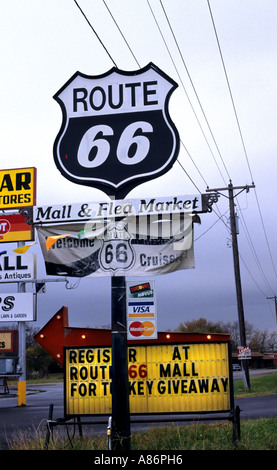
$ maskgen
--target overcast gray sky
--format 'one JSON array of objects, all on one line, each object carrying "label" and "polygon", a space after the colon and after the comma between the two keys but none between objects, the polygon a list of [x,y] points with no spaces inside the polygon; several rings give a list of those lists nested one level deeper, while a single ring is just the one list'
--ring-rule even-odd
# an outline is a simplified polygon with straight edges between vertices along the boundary
[{"label": "overcast gray sky", "polygon": [[[106,72],[115,65],[122,70],[133,71],[153,62],[179,84],[170,101],[170,114],[179,132],[182,143],[178,160],[169,172],[157,179],[136,187],[128,196],[133,198],[205,193],[207,188],[227,187],[230,177],[235,187],[255,183],[255,190],[243,191],[237,199],[240,231],[238,239],[240,253],[245,319],[258,328],[276,331],[276,319],[273,300],[266,298],[276,295],[276,232],[277,208],[276,204],[277,104],[277,4],[275,0],[169,0],[106,0],[79,0],[79,5],[90,22],[90,26],[73,0],[11,0],[7,2],[1,1],[0,27],[1,53],[1,130],[0,149],[1,169],[33,166],[37,167],[37,205],[106,200],[105,194],[98,190],[75,184],[65,179],[56,168],[53,157],[53,144],[61,125],[61,108],[52,97],[76,71],[93,76]],[[155,277],[159,330],[174,329],[182,322],[202,317],[212,321],[237,321],[237,312],[232,253],[228,223],[228,199],[222,195],[213,212],[201,215],[201,225],[195,226],[195,269]],[[40,294],[38,300],[38,320],[34,325],[43,325],[63,305],[69,306],[70,326],[101,326],[110,324],[110,278],[81,279],[76,288],[66,289],[63,283],[47,283],[47,294]],[[38,259],[38,277],[46,277],[39,245],[32,248]],[[14,246],[9,244],[4,247],[10,252]],[[7,291],[7,287],[1,284],[1,292]],[[70,288],[76,284],[71,279]]]}]

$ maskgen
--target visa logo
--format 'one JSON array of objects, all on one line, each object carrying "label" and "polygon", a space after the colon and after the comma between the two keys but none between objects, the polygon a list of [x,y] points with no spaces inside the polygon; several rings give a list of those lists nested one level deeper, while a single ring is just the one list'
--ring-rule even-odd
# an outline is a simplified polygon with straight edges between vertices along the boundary
[{"label": "visa logo", "polygon": [[133,312],[136,313],[148,313],[150,312],[150,308],[149,306],[145,307],[147,306],[136,306],[138,307],[133,307]]},{"label": "visa logo", "polygon": [[152,314],[149,316],[153,316],[154,314],[154,302],[148,301],[144,301],[146,302],[129,302],[129,307],[131,307],[131,312],[132,310],[133,314]]}]

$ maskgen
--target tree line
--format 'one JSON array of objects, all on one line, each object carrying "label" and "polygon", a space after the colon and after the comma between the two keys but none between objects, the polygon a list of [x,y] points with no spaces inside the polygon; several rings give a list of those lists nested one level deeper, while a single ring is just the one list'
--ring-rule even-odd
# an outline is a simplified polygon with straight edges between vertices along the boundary
[{"label": "tree line", "polygon": [[[26,333],[26,362],[27,378],[36,377],[47,377],[50,373],[63,372],[62,368],[51,355],[40,346],[34,339],[34,337],[40,328],[34,328],[29,324]],[[174,330],[186,333],[205,333],[209,334],[216,333],[224,333],[230,334],[232,348],[233,352],[237,352],[237,349],[240,344],[239,326],[238,321],[223,323],[225,322],[213,322],[203,318],[198,318],[200,319],[183,322]],[[246,344],[251,347],[251,350],[262,353],[271,352],[277,352],[277,332],[270,333],[266,330],[261,331],[257,329],[251,324],[247,322],[245,323],[246,339]],[[11,356],[11,353],[5,355]],[[13,355],[17,355],[16,351]]]},{"label": "tree line", "polygon": [[[223,323],[225,322],[213,322],[209,321],[204,318],[199,318],[199,319],[182,323],[179,324],[175,331],[180,331],[186,333],[226,333],[230,335],[233,352],[236,352],[238,347],[241,346],[240,341],[239,325],[238,321]],[[252,352],[253,351],[259,352],[263,354],[267,352],[277,352],[277,332],[273,332],[269,333],[268,330],[258,330],[253,325],[245,321],[246,345],[251,347]]]}]

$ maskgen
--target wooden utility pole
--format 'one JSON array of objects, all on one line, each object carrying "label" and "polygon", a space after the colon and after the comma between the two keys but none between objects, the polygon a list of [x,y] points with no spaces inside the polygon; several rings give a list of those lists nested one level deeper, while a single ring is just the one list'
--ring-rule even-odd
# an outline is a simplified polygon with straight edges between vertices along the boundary
[{"label": "wooden utility pole", "polygon": [[[231,180],[227,188],[207,189],[207,192],[211,192],[228,191],[229,206],[230,214],[230,220],[232,241],[233,255],[234,268],[236,291],[238,316],[241,346],[246,346],[246,339],[245,326],[244,313],[242,292],[240,270],[239,256],[237,236],[237,232],[235,212],[235,207],[234,198],[244,190],[249,191],[249,188],[254,188],[254,185],[248,186],[243,186],[233,187]],[[245,388],[250,390],[250,381],[248,365],[247,360],[242,360],[243,373],[244,379]],[[234,194],[234,190],[241,190],[235,196]]]},{"label": "wooden utility pole", "polygon": [[274,299],[275,303],[275,307],[276,321],[277,319],[277,297],[275,296],[271,297],[267,297],[267,299]]}]

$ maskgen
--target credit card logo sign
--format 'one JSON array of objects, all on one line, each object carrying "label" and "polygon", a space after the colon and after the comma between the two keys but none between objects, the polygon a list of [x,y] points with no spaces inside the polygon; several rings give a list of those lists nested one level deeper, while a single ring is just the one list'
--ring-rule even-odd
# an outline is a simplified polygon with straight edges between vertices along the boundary
[{"label": "credit card logo sign", "polygon": [[148,337],[153,335],[155,331],[155,325],[150,321],[138,322],[140,321],[136,321],[131,323],[129,327],[129,331],[131,336],[138,337],[143,336]]}]

